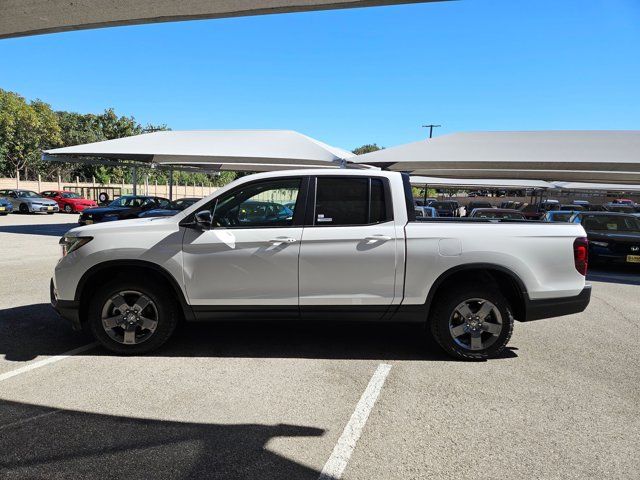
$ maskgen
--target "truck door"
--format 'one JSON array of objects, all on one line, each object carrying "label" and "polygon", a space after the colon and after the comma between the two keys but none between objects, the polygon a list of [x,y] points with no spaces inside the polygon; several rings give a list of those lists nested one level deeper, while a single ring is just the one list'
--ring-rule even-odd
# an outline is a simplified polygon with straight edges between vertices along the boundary
[{"label": "truck door", "polygon": [[[257,309],[256,314],[268,307],[287,307],[297,319],[298,313],[298,260],[304,215],[304,202],[302,184],[309,179],[301,177],[286,177],[277,179],[263,180],[241,185],[219,197],[209,208],[212,212],[212,229],[204,231],[186,227],[183,244],[184,280],[190,302],[203,318],[207,316],[207,307],[211,312],[210,316],[215,317],[215,312],[225,310],[217,307],[228,306],[228,310]],[[283,205],[295,201],[293,210]],[[298,212],[297,203],[303,203]]]},{"label": "truck door", "polygon": [[396,278],[396,237],[391,200],[390,187],[387,179],[382,177],[340,176],[326,175],[311,180],[308,208],[300,253],[300,305],[303,318],[311,318],[317,315],[326,315],[327,310],[339,314],[342,310],[352,318],[360,313],[368,319],[379,318],[393,301]]}]

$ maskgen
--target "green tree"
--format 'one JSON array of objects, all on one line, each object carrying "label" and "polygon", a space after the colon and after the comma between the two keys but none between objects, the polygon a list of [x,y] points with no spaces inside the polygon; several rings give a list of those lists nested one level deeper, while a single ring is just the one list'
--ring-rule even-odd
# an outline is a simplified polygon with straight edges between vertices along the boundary
[{"label": "green tree", "polygon": [[[95,178],[98,183],[132,182],[132,170],[126,166],[93,165],[80,163],[46,162],[41,160],[41,151],[51,148],[97,142],[169,129],[166,125],[142,125],[136,121],[134,117],[118,116],[113,109],[107,109],[99,114],[61,111],[53,112],[48,104],[38,100],[28,102],[18,94],[0,89],[0,176],[14,176],[19,170],[24,178],[33,178],[38,174],[43,174],[45,178],[54,179],[60,174],[65,180],[73,180],[76,175],[84,180]],[[221,172],[217,175],[186,172],[174,172],[174,182],[209,185],[222,186],[235,179],[238,173],[234,172]],[[140,166],[138,170],[138,181],[142,182],[145,176],[149,174],[149,181],[167,185],[169,178],[169,171]]]},{"label": "green tree", "polygon": [[375,143],[371,144],[366,144],[354,149],[352,152],[356,155],[360,155],[384,149],[384,147],[380,147]]},{"label": "green tree", "polygon": [[22,97],[14,93],[0,89],[0,166],[4,176],[13,176],[18,172],[22,172],[25,178],[33,176],[38,172],[43,163],[40,159],[42,150],[48,148],[60,145],[61,139],[61,131],[56,116],[47,104],[38,100],[29,103]]}]

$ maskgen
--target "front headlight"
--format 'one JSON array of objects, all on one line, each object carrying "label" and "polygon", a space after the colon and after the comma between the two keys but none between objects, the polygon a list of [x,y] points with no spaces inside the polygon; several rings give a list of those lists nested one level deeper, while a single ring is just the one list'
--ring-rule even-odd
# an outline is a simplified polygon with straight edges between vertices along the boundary
[{"label": "front headlight", "polygon": [[595,241],[590,241],[589,243],[592,245],[603,247],[608,247],[609,244],[607,242]]},{"label": "front headlight", "polygon": [[59,242],[62,248],[62,255],[63,257],[72,252],[78,249],[93,239],[93,237],[79,237],[63,236]]}]

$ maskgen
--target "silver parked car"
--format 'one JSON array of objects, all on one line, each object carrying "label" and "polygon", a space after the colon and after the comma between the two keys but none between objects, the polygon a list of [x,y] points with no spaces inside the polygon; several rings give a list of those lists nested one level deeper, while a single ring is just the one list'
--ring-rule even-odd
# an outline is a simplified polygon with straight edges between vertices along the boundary
[{"label": "silver parked car", "polygon": [[8,189],[6,190],[0,190],[0,197],[4,197],[12,203],[14,212],[27,213],[43,212],[45,213],[52,214],[59,211],[59,206],[55,201],[44,197],[37,193],[29,190],[17,189]]}]

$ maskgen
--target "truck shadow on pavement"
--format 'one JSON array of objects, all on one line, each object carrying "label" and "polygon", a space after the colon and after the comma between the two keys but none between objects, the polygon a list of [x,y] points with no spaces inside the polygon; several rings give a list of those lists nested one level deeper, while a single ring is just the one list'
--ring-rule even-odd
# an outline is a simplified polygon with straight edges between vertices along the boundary
[{"label": "truck shadow on pavement", "polygon": [[0,477],[8,479],[59,478],[84,478],[177,479],[188,478],[227,479],[317,479],[320,472],[270,451],[265,448],[268,441],[276,437],[318,437],[324,435],[324,429],[293,425],[232,424],[226,425],[140,419],[44,407],[0,400]]},{"label": "truck shadow on pavement", "polygon": [[[182,324],[172,339],[163,347],[151,354],[155,356],[182,357],[219,357],[333,359],[451,361],[431,340],[421,325],[399,324],[356,323],[334,320],[323,322],[306,322],[252,321],[248,320],[239,322],[193,323]],[[0,310],[0,356],[10,361],[30,361],[42,355],[57,355],[92,341],[79,332],[74,332],[64,320],[60,319],[50,306],[43,303]],[[100,347],[82,354],[99,356],[110,354]],[[513,358],[517,356],[513,348],[505,350],[499,358]]]},{"label": "truck shadow on pavement", "polygon": [[29,235],[33,235],[54,236],[61,237],[68,231],[79,226],[77,223],[52,224],[19,225],[8,225],[0,226],[0,233],[22,234]]}]

